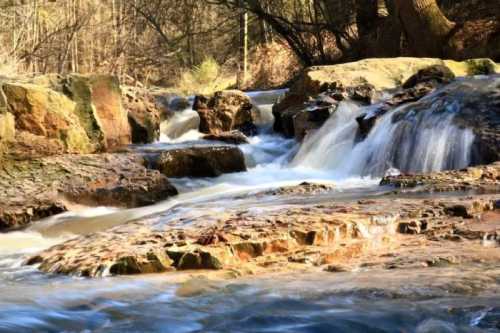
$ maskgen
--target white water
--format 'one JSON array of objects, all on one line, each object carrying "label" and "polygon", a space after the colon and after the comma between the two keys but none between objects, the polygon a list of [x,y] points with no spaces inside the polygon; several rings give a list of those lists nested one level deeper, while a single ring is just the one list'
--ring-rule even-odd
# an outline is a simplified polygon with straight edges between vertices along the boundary
[{"label": "white water", "polygon": [[[193,298],[180,298],[175,295],[176,286],[171,286],[171,280],[162,275],[92,280],[69,277],[48,277],[36,272],[36,268],[21,266],[27,256],[76,235],[99,231],[153,214],[161,214],[162,223],[167,223],[180,216],[188,221],[199,214],[215,215],[228,208],[251,209],[294,204],[279,198],[259,198],[254,195],[256,191],[308,181],[334,184],[337,192],[354,193],[356,199],[377,188],[377,178],[360,178],[360,174],[376,174],[380,171],[367,168],[371,150],[377,151],[376,156],[382,161],[389,148],[387,141],[397,136],[390,117],[382,118],[365,142],[356,143],[356,116],[362,112],[356,105],[346,103],[315,135],[308,138],[294,159],[297,147],[295,142],[267,132],[272,107],[265,102],[259,109],[261,116],[261,134],[250,139],[250,144],[240,146],[245,154],[249,171],[244,173],[227,174],[214,179],[173,179],[182,194],[150,207],[125,210],[106,208],[89,209],[78,213],[66,213],[38,222],[26,231],[0,235],[0,331],[15,332],[48,331],[117,332],[138,331],[188,332],[211,331],[312,331],[319,330],[364,332],[374,325],[390,331],[410,331],[418,325],[428,332],[445,327],[471,327],[457,314],[451,317],[449,307],[455,303],[471,305],[471,299],[448,300],[450,277],[436,276],[414,279],[423,286],[408,288],[407,276],[390,272],[377,278],[373,273],[325,274],[308,281],[304,276],[293,276],[277,285],[275,280],[254,284],[238,281]],[[443,138],[461,138],[463,134],[449,124],[451,115],[443,117],[429,115],[429,119],[420,120],[440,129],[415,127],[426,134],[412,142],[441,142],[435,154],[430,150],[416,151],[424,167],[442,168],[448,146]],[[168,143],[198,140],[201,134],[192,127],[193,112],[189,109],[175,115],[175,120],[163,127],[163,141]],[[477,326],[485,316],[495,316],[492,306],[496,299],[475,300],[474,307],[467,312]],[[379,296],[381,285],[394,288],[395,292],[415,290],[416,298],[405,302]],[[439,278],[444,279],[441,299],[415,305]],[[374,292],[365,297],[356,295],[365,281]],[[300,205],[312,199],[301,196],[295,200]],[[484,287],[496,296],[497,285]],[[475,287],[478,272],[473,272],[470,279]],[[209,285],[208,281],[196,281],[200,288]],[[462,268],[453,272],[454,279],[464,272]],[[340,285],[346,290],[337,295]],[[442,321],[424,320],[436,317]],[[340,200],[337,195],[327,200]],[[394,283],[396,277],[403,282]]]},{"label": "white water", "polygon": [[[375,106],[362,107],[350,102],[343,102],[333,116],[318,131],[307,137],[290,165],[297,167],[306,167],[319,170],[329,170],[340,177],[367,176],[381,177],[388,169],[396,168],[405,172],[429,172],[447,169],[459,169],[470,165],[471,148],[474,138],[472,130],[459,128],[452,123],[459,106],[455,103],[444,105],[436,100],[429,109],[415,110],[416,103],[404,105],[382,116],[376,123],[366,138],[359,142],[357,118],[362,114],[370,114]],[[426,97],[421,101],[432,102],[436,97],[436,93]]]}]

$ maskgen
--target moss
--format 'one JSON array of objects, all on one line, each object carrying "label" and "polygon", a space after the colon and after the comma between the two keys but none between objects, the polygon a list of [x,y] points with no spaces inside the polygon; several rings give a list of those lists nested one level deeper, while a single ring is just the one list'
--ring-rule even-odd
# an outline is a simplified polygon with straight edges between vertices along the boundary
[{"label": "moss", "polygon": [[465,61],[465,62],[467,66],[467,71],[468,75],[487,75],[496,73],[495,68],[495,64],[492,60],[488,59],[473,59]]},{"label": "moss", "polygon": [[79,120],[87,135],[96,146],[96,150],[103,150],[105,146],[105,141],[104,134],[99,123],[95,108],[92,103],[92,96],[91,85],[88,78],[78,75],[71,75],[63,81],[63,92],[72,100],[76,103],[75,114],[78,116]]},{"label": "moss", "polygon": [[81,125],[79,119],[75,113],[77,105],[64,95],[57,92],[49,88],[32,84],[4,84],[4,90],[12,113],[17,117],[23,116],[28,124],[25,128],[20,128],[33,134],[45,136],[51,139],[55,139],[59,140],[69,153],[88,153],[93,151],[93,147],[84,129]]}]

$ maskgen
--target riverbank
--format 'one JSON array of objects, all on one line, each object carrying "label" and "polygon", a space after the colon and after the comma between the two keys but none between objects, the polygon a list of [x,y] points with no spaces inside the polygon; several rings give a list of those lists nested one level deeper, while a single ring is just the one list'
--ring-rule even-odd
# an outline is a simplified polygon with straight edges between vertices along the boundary
[{"label": "riverbank", "polygon": [[[160,216],[142,219],[101,232],[79,237],[47,250],[29,259],[27,264],[37,264],[43,272],[87,276],[120,275],[190,270],[224,270],[234,272],[235,276],[261,273],[267,271],[294,271],[344,269],[339,267],[373,266],[395,268],[398,264],[411,266],[431,265],[442,260],[453,262],[461,258],[465,263],[484,259],[494,264],[499,258],[500,225],[499,220],[500,198],[498,194],[467,194],[485,187],[492,193],[498,193],[500,189],[500,163],[487,167],[470,168],[453,174],[454,178],[463,180],[460,187],[453,187],[455,191],[441,197],[428,194],[426,198],[403,198],[398,192],[363,200],[338,202],[326,200],[320,204],[305,204],[282,208],[278,206],[251,210],[240,210],[236,207],[225,209],[223,213],[211,216],[208,212],[197,217],[172,219],[165,223]],[[335,190],[331,186],[306,184],[252,194],[259,199],[315,195]],[[427,179],[442,179],[444,173],[428,174]],[[423,193],[431,193],[443,189],[427,187]],[[414,175],[411,179],[420,180],[424,176]],[[399,176],[407,181],[410,176]],[[433,257],[438,252],[441,256]]]}]

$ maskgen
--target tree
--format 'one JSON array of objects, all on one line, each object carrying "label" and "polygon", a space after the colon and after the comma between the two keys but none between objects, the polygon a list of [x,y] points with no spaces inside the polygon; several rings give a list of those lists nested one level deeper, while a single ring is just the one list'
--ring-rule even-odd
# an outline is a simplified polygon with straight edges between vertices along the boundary
[{"label": "tree", "polygon": [[413,54],[417,56],[427,56],[442,57],[444,54],[444,46],[447,44],[456,25],[455,23],[448,20],[439,7],[436,0],[396,0],[396,8],[402,26]]}]

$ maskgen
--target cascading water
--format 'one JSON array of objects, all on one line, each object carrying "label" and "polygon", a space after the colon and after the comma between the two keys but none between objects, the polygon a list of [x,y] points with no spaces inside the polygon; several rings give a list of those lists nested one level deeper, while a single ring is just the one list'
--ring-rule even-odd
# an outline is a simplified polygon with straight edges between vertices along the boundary
[{"label": "cascading water", "polygon": [[356,118],[363,114],[370,118],[377,106],[361,107],[351,102],[343,102],[332,117],[318,131],[307,137],[291,164],[295,166],[332,171],[338,176],[382,176],[387,169],[396,168],[404,172],[428,172],[449,169],[458,169],[468,166],[471,161],[471,149],[474,139],[473,130],[458,127],[453,121],[455,116],[460,112],[460,104],[452,100],[442,100],[439,90],[417,102],[404,105],[390,111],[378,119],[366,138],[360,138]]}]

